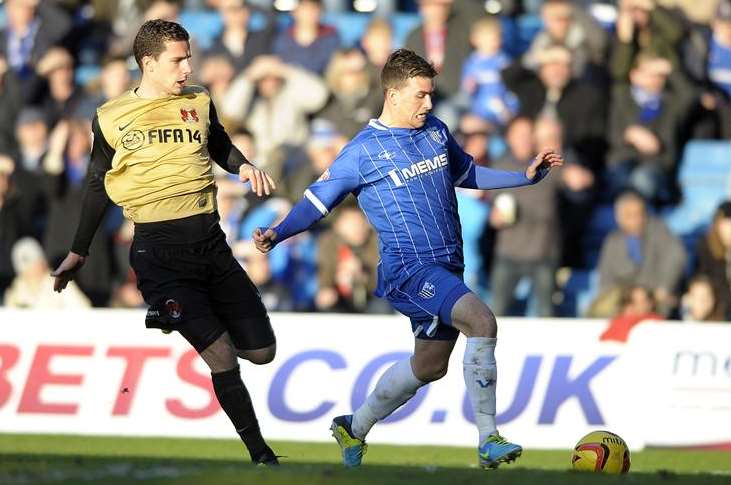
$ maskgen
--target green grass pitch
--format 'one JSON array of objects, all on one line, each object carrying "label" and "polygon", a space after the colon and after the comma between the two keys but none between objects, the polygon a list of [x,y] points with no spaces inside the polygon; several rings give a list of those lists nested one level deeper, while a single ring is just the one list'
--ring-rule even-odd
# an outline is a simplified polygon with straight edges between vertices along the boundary
[{"label": "green grass pitch", "polygon": [[0,434],[0,484],[98,484],[111,485],[135,483],[154,484],[255,484],[259,485],[350,484],[370,483],[381,484],[457,485],[488,482],[492,485],[550,485],[635,484],[700,485],[731,484],[731,452],[667,450],[648,450],[633,454],[631,473],[623,477],[571,472],[569,468],[570,450],[552,451],[527,450],[517,462],[494,471],[476,469],[475,449],[465,448],[371,445],[360,470],[344,470],[339,463],[339,450],[334,443],[309,443],[275,442],[272,447],[283,456],[282,466],[275,469],[250,466],[240,441],[229,440],[169,439]]}]

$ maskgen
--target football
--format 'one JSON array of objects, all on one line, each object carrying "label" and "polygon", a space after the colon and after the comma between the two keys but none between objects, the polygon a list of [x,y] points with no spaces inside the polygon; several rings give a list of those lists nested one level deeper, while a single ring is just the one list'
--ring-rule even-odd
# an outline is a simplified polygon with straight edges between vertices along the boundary
[{"label": "football", "polygon": [[580,471],[590,471],[611,474],[623,474],[628,472],[630,468],[630,452],[624,440],[616,434],[606,431],[593,431],[579,440],[574,449],[571,461],[572,469]]}]

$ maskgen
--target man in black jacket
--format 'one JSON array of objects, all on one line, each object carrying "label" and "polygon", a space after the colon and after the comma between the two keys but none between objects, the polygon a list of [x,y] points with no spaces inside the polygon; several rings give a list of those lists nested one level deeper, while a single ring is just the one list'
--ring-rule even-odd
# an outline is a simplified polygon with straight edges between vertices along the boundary
[{"label": "man in black jacket", "polygon": [[536,54],[536,59],[540,66],[537,73],[527,70],[517,62],[502,72],[505,85],[518,96],[520,103],[520,115],[534,119],[538,117],[553,117],[558,119],[563,126],[570,127],[565,133],[565,146],[576,151],[592,170],[597,171],[602,167],[606,146],[605,135],[606,101],[594,86],[571,79],[571,52],[563,46],[551,46]]}]

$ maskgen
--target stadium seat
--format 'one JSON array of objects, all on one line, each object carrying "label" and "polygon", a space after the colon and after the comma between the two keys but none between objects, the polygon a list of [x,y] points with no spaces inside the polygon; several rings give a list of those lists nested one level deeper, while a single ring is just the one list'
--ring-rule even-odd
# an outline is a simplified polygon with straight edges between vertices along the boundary
[{"label": "stadium seat", "polygon": [[[352,12],[327,12],[323,14],[323,21],[328,24],[332,25],[336,28],[344,46],[349,47],[353,47],[358,45],[363,34],[372,18],[371,14],[358,13]],[[387,17],[393,28],[394,40],[394,48],[402,47],[404,44],[409,33],[418,26],[420,20],[418,14],[395,14]]]},{"label": "stadium seat", "polygon": [[221,31],[223,27],[222,19],[217,11],[187,9],[182,11],[179,17],[180,22],[190,34],[197,42],[199,47],[204,50],[209,48],[212,44],[213,40]]},{"label": "stadium seat", "polygon": [[334,26],[337,30],[343,45],[347,47],[352,47],[357,45],[369,21],[371,16],[369,15],[352,12],[327,12],[323,14],[323,22]]},{"label": "stadium seat", "polygon": [[542,22],[539,16],[530,14],[526,14],[515,18],[504,16],[500,18],[503,34],[502,33],[503,48],[507,53],[514,57],[520,56],[527,50],[536,34],[542,29]]},{"label": "stadium seat", "polygon": [[731,196],[731,143],[723,141],[707,141],[695,140],[687,144],[681,161],[678,176],[678,180],[682,193],[682,201],[678,206],[668,211],[664,215],[665,220],[673,232],[681,237],[694,239],[694,236],[704,231],[710,221],[714,211],[721,202]]},{"label": "stadium seat", "polygon": [[593,268],[597,266],[602,243],[607,235],[616,228],[616,222],[614,218],[614,210],[612,204],[604,204],[596,206],[591,215],[582,244],[584,250],[586,267]]},{"label": "stadium seat", "polygon": [[563,297],[562,301],[557,309],[557,315],[563,317],[580,317],[585,314],[587,309],[598,292],[598,271],[594,270],[590,270],[572,269],[568,278],[561,289]]},{"label": "stadium seat", "polygon": [[480,251],[480,239],[488,223],[490,206],[485,202],[461,191],[457,191],[458,209],[462,226],[463,250],[465,265],[464,277],[467,284],[474,292],[482,296],[487,282],[482,280],[486,276],[483,270],[482,255]]},{"label": "stadium seat", "polygon": [[402,47],[405,44],[408,34],[420,24],[420,18],[418,14],[412,14],[404,13],[402,14],[395,14],[389,17],[389,19],[394,29],[394,48]]}]

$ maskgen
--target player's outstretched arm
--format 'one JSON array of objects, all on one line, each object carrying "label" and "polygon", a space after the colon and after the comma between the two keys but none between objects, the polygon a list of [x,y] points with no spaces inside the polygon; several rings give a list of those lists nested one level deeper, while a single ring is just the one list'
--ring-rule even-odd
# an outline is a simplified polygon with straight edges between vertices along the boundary
[{"label": "player's outstretched arm", "polygon": [[278,243],[307,230],[315,224],[326,215],[329,211],[322,211],[316,207],[314,203],[306,196],[297,203],[281,223],[275,227],[271,228],[257,228],[252,235],[255,245],[261,252],[266,253],[270,251]]},{"label": "player's outstretched arm", "polygon": [[537,183],[547,175],[551,168],[562,165],[563,161],[560,155],[551,150],[546,150],[539,154],[525,171],[506,171],[477,166],[472,163],[466,172],[454,185],[465,188],[486,190],[519,187]]},{"label": "player's outstretched arm", "polygon": [[354,191],[359,185],[358,167],[359,159],[359,148],[353,149],[353,145],[348,145],[341,152],[330,167],[305,191],[304,196],[292,209],[280,224],[275,227],[258,229],[254,232],[253,237],[256,247],[261,251],[265,253],[269,251],[277,244],[299,233],[307,230],[328,214],[335,207],[350,193]]}]

